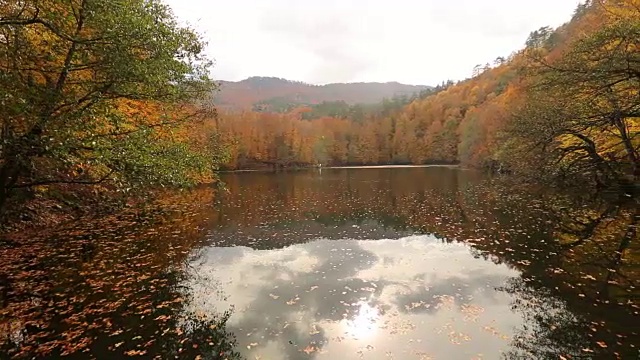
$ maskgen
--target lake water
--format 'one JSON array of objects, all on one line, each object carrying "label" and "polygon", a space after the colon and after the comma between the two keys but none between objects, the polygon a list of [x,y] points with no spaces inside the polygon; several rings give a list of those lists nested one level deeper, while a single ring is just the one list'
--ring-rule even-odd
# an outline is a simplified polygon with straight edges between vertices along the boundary
[{"label": "lake water", "polygon": [[0,243],[4,265],[1,280],[0,354],[18,358],[43,357],[108,358],[131,356],[170,358],[325,359],[514,359],[638,358],[640,342],[640,254],[632,207],[518,188],[475,172],[446,167],[409,168],[325,169],[281,173],[249,172],[223,175],[228,191],[206,188],[166,197],[162,211],[148,214],[131,214],[76,224],[26,240]]}]

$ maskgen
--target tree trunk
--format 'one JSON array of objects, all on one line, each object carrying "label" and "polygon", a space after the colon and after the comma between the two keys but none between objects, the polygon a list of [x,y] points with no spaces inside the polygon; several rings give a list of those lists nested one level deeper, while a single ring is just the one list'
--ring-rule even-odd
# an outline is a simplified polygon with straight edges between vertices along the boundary
[{"label": "tree trunk", "polygon": [[629,136],[626,122],[617,114],[615,120],[615,125],[617,128],[625,148],[627,157],[631,164],[632,168],[633,180],[638,182],[640,179],[640,166],[637,152],[634,147]]},{"label": "tree trunk", "polygon": [[14,155],[10,155],[5,162],[0,168],[0,216],[4,213],[7,202],[10,198],[13,186],[15,185],[21,172],[19,164]]}]

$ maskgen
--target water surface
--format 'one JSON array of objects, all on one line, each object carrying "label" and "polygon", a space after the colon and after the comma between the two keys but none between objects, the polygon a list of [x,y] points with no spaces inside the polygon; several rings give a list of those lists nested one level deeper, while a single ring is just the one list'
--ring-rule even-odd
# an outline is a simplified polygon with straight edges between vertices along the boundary
[{"label": "water surface", "polygon": [[638,274],[640,261],[632,207],[571,197],[545,190],[518,189],[475,172],[444,167],[425,168],[327,169],[280,173],[249,172],[224,175],[227,193],[207,188],[166,198],[166,205],[174,211],[102,220],[96,224],[85,223],[23,243],[7,242],[0,248],[9,265],[3,271],[3,303],[0,332],[3,340],[1,350],[16,357],[45,357],[110,358],[126,355],[192,358],[303,359],[488,359],[637,358],[639,344]]}]

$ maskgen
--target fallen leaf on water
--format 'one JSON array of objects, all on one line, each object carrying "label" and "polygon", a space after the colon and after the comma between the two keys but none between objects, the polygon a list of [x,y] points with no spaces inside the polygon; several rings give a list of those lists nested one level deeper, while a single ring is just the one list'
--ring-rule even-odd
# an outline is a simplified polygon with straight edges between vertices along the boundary
[{"label": "fallen leaf on water", "polygon": [[124,353],[129,356],[133,356],[140,355],[140,356],[146,354],[146,351],[142,350],[138,351],[139,350],[131,350]]},{"label": "fallen leaf on water", "polygon": [[293,305],[299,300],[301,299],[296,295],[296,297],[286,302],[287,305]]},{"label": "fallen leaf on water", "polygon": [[310,354],[318,350],[313,346],[309,345],[310,346],[305,347],[302,351],[306,353],[306,354]]},{"label": "fallen leaf on water", "polygon": [[318,334],[321,332],[316,328],[318,327],[314,324],[313,326],[312,324],[312,328],[310,332],[309,331],[309,335],[313,335]]}]

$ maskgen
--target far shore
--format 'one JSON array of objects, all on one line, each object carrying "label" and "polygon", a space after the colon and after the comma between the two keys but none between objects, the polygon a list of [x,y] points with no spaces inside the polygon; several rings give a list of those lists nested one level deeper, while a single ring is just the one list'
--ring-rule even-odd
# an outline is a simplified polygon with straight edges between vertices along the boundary
[{"label": "far shore", "polygon": [[[295,167],[286,167],[277,169],[279,171],[298,170],[321,169],[374,169],[397,168],[417,168],[440,167],[456,168],[465,169],[458,164],[426,164],[424,165],[363,165],[341,166],[317,166]],[[270,168],[260,168],[256,169],[249,169],[227,170],[221,170],[217,172],[221,173],[253,172],[274,172],[276,169]]]},{"label": "far shore", "polygon": [[457,164],[427,164],[423,165],[374,165],[352,166],[337,166],[319,167],[325,169],[349,169],[353,168],[357,169],[380,168],[415,168],[438,167],[447,167],[458,168],[461,166]]}]

